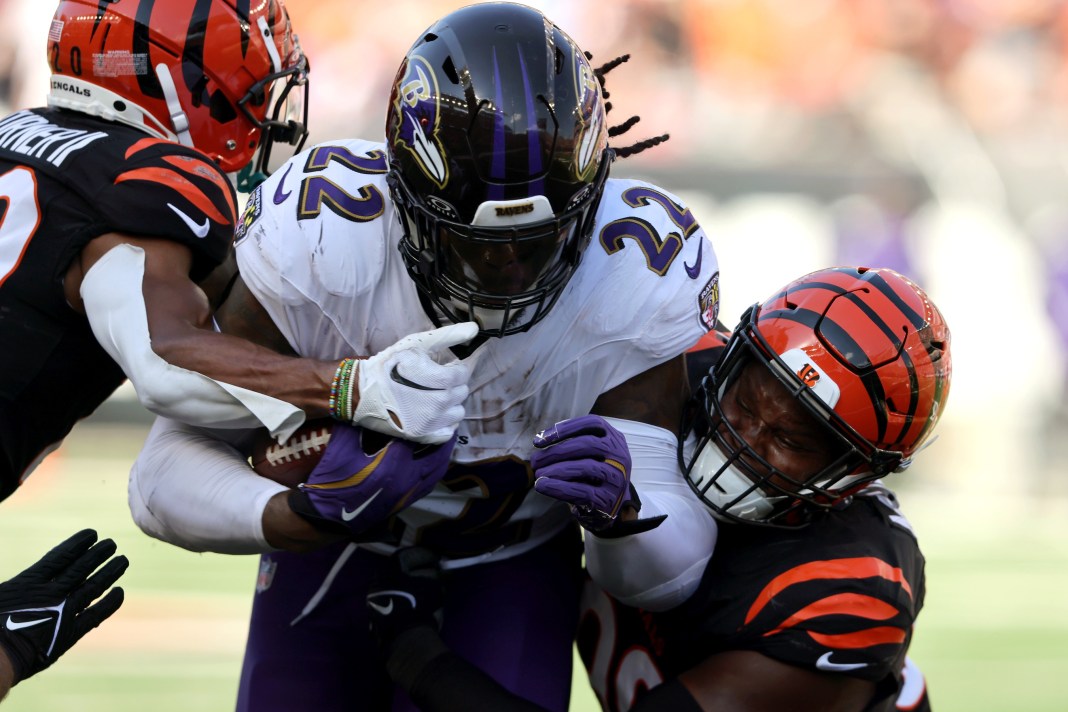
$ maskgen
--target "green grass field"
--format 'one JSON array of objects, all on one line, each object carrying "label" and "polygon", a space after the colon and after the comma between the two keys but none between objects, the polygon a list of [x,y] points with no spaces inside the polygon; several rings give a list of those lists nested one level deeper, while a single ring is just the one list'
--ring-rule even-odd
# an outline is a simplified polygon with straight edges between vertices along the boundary
[{"label": "green grass field", "polygon": [[[72,532],[87,526],[115,539],[133,564],[122,582],[128,596],[122,609],[46,672],[15,688],[2,706],[5,712],[225,712],[232,709],[256,567],[254,558],[193,554],[150,539],[134,527],[126,508],[126,476],[144,430],[83,424],[56,455],[13,497],[0,506],[0,579],[8,579]],[[901,497],[928,557],[928,595],[910,654],[925,672],[938,712],[1064,712],[1068,707],[1068,576],[1068,506],[1054,500],[973,499],[959,492],[926,493],[905,491]],[[576,677],[573,710],[593,712],[597,705],[581,677]]]}]

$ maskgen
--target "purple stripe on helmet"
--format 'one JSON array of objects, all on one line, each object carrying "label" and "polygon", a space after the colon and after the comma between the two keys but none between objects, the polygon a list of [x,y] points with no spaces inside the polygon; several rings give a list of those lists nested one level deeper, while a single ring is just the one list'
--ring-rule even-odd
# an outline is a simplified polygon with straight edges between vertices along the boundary
[{"label": "purple stripe on helmet", "polygon": [[[493,52],[495,95],[494,99],[495,103],[493,150],[493,156],[491,172],[491,179],[502,182],[505,177],[505,164],[506,160],[505,145],[505,125],[504,108],[500,70],[496,49],[494,47]],[[488,193],[487,198],[491,200],[500,200],[504,199],[503,186],[498,182],[491,182],[488,186]]]},{"label": "purple stripe on helmet", "polygon": [[[526,112],[528,123],[526,129],[528,145],[528,175],[537,175],[542,173],[543,169],[541,158],[540,134],[538,130],[535,101],[530,84],[529,77],[522,52],[517,48],[523,78]],[[527,195],[543,195],[545,191],[544,186],[544,178],[539,178],[531,182]]]}]

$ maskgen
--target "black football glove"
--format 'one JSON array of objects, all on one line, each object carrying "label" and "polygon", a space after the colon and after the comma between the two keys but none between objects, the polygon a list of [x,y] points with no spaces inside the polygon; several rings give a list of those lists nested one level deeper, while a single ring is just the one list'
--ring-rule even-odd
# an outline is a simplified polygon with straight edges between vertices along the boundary
[{"label": "black football glove", "polygon": [[390,557],[386,570],[371,583],[366,599],[371,629],[383,651],[388,651],[393,641],[403,632],[421,626],[427,626],[439,630],[443,600],[438,555],[428,549],[420,547],[412,547],[399,550]]},{"label": "black football glove", "polygon": [[117,547],[110,538],[97,542],[97,533],[89,528],[72,536],[51,550],[35,564],[12,579],[0,584],[0,646],[11,661],[15,684],[26,679],[49,666],[88,632],[114,613],[123,602],[123,589],[115,587],[93,604],[127,569],[129,562],[125,556],[114,556]]}]

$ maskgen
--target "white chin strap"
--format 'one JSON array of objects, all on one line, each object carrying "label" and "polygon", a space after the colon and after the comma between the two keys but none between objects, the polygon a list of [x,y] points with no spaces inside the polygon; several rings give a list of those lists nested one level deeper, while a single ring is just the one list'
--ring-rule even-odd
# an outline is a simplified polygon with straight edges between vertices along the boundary
[{"label": "white chin strap", "polygon": [[156,66],[155,70],[160,83],[174,132],[180,144],[190,147],[194,147],[189,130],[189,120],[181,105],[174,81],[167,66],[161,63]]},{"label": "white chin strap", "polygon": [[[758,488],[753,488],[753,482],[733,465],[724,468],[727,461],[718,447],[711,441],[705,444],[688,475],[690,481],[703,495],[706,502],[719,507],[729,514],[742,519],[759,521],[764,519],[772,513],[776,504],[786,498],[782,496],[769,497]],[[707,490],[708,482],[723,470]],[[750,493],[741,495],[752,488]]]}]

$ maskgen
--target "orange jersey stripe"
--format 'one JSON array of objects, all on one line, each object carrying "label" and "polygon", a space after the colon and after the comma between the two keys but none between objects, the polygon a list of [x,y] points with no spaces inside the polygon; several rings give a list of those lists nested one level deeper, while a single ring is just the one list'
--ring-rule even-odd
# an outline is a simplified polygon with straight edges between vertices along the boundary
[{"label": "orange jersey stripe", "polygon": [[[202,160],[191,156],[179,155],[173,155],[162,158],[167,162],[187,173],[201,177],[211,181],[218,187],[226,199],[231,212],[236,215],[236,206],[231,194],[230,186],[218,171],[212,168],[207,159]],[[137,153],[159,144],[168,144],[173,143],[164,139],[154,138],[144,138],[131,145],[127,150],[125,156],[127,160]]]},{"label": "orange jersey stripe", "polygon": [[154,167],[131,170],[118,176],[115,180],[115,185],[130,180],[139,180],[159,183],[178,192],[182,195],[211,219],[221,224],[233,224],[232,219],[221,214],[210,199],[190,181],[175,171]]},{"label": "orange jersey stripe", "polygon": [[204,161],[195,158],[184,156],[168,156],[164,160],[168,163],[191,175],[194,175],[209,180],[217,186],[226,199],[231,213],[236,214],[236,209],[229,185],[223,176]]},{"label": "orange jersey stripe", "polygon": [[912,590],[900,568],[894,567],[879,559],[872,557],[859,557],[810,562],[793,568],[778,576],[768,583],[754,601],[747,613],[745,624],[750,623],[773,598],[788,587],[796,584],[819,579],[839,579],[880,577],[900,584],[911,598]]},{"label": "orange jersey stripe", "polygon": [[143,138],[131,145],[126,152],[125,157],[128,161],[134,154],[151,147],[163,143],[174,143],[164,139],[156,138]]},{"label": "orange jersey stripe", "polygon": [[835,649],[858,649],[887,644],[902,644],[906,638],[906,631],[900,628],[892,627],[876,627],[865,630],[846,634],[830,635],[819,634],[811,631],[807,631],[808,635],[819,644]]},{"label": "orange jersey stripe", "polygon": [[843,615],[872,620],[889,620],[898,614],[897,608],[879,599],[866,595],[851,593],[842,593],[823,598],[801,609],[784,621],[781,625],[765,634],[769,636],[808,620],[824,616]]}]

